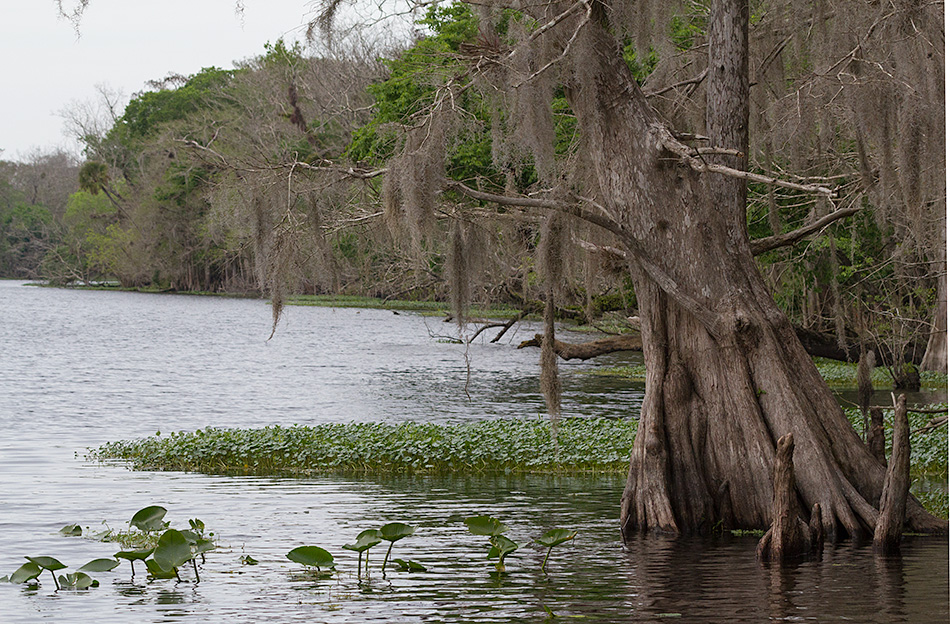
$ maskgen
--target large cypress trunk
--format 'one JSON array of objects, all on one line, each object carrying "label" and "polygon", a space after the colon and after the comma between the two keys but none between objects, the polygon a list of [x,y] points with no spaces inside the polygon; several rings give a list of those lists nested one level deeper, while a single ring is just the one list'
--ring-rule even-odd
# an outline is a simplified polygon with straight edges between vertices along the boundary
[{"label": "large cypress trunk", "polygon": [[[586,139],[604,207],[622,228],[640,308],[644,356],[647,367],[646,394],[622,503],[622,529],[625,537],[644,531],[706,532],[717,526],[765,529],[771,521],[772,475],[776,441],[787,432],[795,434],[794,462],[800,500],[807,509],[820,502],[826,535],[865,535],[873,532],[885,470],[868,452],[819,375],[784,314],[776,307],[754,263],[745,227],[745,191],[741,182],[695,171],[670,149],[673,139],[632,78],[607,30],[595,21],[577,38],[575,81],[568,93]],[[727,110],[748,86],[742,42],[711,57],[710,77],[719,81],[710,86],[710,99],[720,98]],[[721,34],[710,34],[711,45],[723,45],[723,38],[745,37],[747,16],[743,2],[724,0],[715,3],[710,27],[720,24]],[[746,112],[729,110],[708,122],[715,144],[725,147],[744,146]],[[909,524],[920,532],[945,530],[946,524],[931,517],[913,500],[907,510]]]}]

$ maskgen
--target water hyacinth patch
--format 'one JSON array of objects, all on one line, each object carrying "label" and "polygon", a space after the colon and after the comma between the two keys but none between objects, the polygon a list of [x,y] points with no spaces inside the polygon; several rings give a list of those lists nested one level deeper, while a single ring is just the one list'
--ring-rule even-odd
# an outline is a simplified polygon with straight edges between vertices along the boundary
[{"label": "water hyacinth patch", "polygon": [[196,471],[216,474],[305,475],[320,473],[423,473],[438,474],[461,473],[624,473],[636,430],[636,420],[561,418],[558,427],[558,444],[556,448],[548,420],[513,420],[501,419],[459,424],[412,423],[354,423],[230,430],[212,428],[138,440],[110,442],[90,453],[93,459],[129,461],[135,469]]}]

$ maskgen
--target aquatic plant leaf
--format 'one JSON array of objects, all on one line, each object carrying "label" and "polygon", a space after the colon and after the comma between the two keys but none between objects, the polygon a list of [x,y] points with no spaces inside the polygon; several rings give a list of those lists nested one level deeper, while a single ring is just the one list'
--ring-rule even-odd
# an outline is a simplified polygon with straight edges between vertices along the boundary
[{"label": "aquatic plant leaf", "polygon": [[150,506],[142,509],[135,513],[130,521],[130,525],[134,526],[143,531],[148,532],[161,530],[164,526],[163,519],[167,512],[166,509],[160,506]]},{"label": "aquatic plant leaf", "polygon": [[60,529],[59,533],[66,536],[82,536],[82,529],[80,525],[75,524],[65,525],[62,529]]},{"label": "aquatic plant leaf", "polygon": [[99,558],[91,561],[78,568],[76,572],[103,572],[110,571],[120,565],[119,561],[115,559]]},{"label": "aquatic plant leaf", "polygon": [[507,531],[508,527],[495,518],[487,515],[475,516],[463,519],[466,525],[471,533],[476,535],[491,536],[495,536],[500,535]]},{"label": "aquatic plant leaf", "polygon": [[258,565],[259,561],[248,555],[243,555],[239,561],[244,565]]},{"label": "aquatic plant leaf", "polygon": [[42,572],[43,568],[32,562],[28,562],[13,572],[9,579],[11,583],[18,584],[24,583],[37,578]]},{"label": "aquatic plant leaf", "polygon": [[343,545],[343,548],[349,550],[361,553],[378,544],[383,540],[382,532],[377,529],[368,529],[363,531],[358,535],[355,543]]},{"label": "aquatic plant leaf", "polygon": [[210,551],[215,549],[215,545],[212,540],[201,538],[199,538],[195,543],[191,544],[192,551],[194,555],[202,554]]},{"label": "aquatic plant leaf", "polygon": [[489,552],[488,558],[496,558],[504,559],[504,557],[518,549],[519,545],[503,535],[498,535],[496,536],[492,536],[490,540],[492,547]]},{"label": "aquatic plant leaf", "polygon": [[417,562],[410,560],[406,560],[395,558],[392,561],[398,566],[397,570],[411,572],[423,572],[427,571],[427,568]]},{"label": "aquatic plant leaf", "polygon": [[200,538],[197,533],[189,529],[183,529],[179,531],[185,538],[189,544],[195,544]]},{"label": "aquatic plant leaf", "polygon": [[4,577],[0,577],[0,583],[6,583],[11,582],[10,579],[10,577],[6,575],[2,576]]},{"label": "aquatic plant leaf", "polygon": [[537,543],[550,548],[575,538],[578,531],[573,531],[558,528],[550,530],[545,533],[539,538],[535,540]]},{"label": "aquatic plant leaf", "polygon": [[186,539],[179,530],[169,529],[163,533],[160,538],[153,554],[154,559],[163,570],[173,570],[187,562],[193,558],[191,547]]},{"label": "aquatic plant leaf", "polygon": [[334,560],[332,554],[322,548],[315,546],[303,546],[294,549],[287,553],[286,557],[290,560],[303,565],[316,567],[319,569],[324,567],[329,568],[334,568]]},{"label": "aquatic plant leaf", "polygon": [[406,524],[396,522],[383,525],[379,530],[383,539],[392,542],[394,542],[414,534],[415,528]]},{"label": "aquatic plant leaf", "polygon": [[153,547],[148,549],[129,551],[122,551],[115,553],[114,557],[131,561],[140,560],[145,560],[152,554],[155,549]]},{"label": "aquatic plant leaf", "polygon": [[153,578],[160,579],[170,579],[177,578],[177,574],[174,569],[170,570],[163,569],[154,559],[147,559],[145,563],[149,573]]},{"label": "aquatic plant leaf", "polygon": [[59,582],[61,587],[80,590],[89,588],[98,585],[91,577],[84,573],[78,571],[64,575],[59,575]]},{"label": "aquatic plant leaf", "polygon": [[66,568],[67,566],[54,558],[45,556],[41,556],[39,557],[25,557],[31,562],[46,570],[54,571]]}]

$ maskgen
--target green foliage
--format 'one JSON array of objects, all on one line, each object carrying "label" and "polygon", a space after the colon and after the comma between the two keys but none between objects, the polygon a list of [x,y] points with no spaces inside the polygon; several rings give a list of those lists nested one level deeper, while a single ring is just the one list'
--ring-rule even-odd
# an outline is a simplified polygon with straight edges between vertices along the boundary
[{"label": "green foliage", "polygon": [[81,526],[74,524],[69,524],[60,529],[60,534],[67,536],[82,536],[82,530]]},{"label": "green foliage", "polygon": [[60,587],[69,589],[82,590],[98,586],[98,581],[93,580],[90,576],[80,571],[58,576]]},{"label": "green foliage", "polygon": [[117,441],[99,447],[93,455],[101,459],[123,459],[132,462],[136,468],[199,471],[216,473],[279,474],[414,472],[439,473],[464,472],[602,472],[619,473],[626,470],[636,427],[635,420],[564,418],[559,423],[560,452],[556,449],[546,420],[498,420],[446,425],[426,423],[354,423],[239,430],[207,429],[133,441]]},{"label": "green foliage", "polygon": [[39,577],[43,570],[43,568],[34,562],[30,561],[19,568],[10,575],[9,579],[11,583],[18,584],[26,583]]},{"label": "green foliage", "polygon": [[162,569],[171,571],[190,561],[193,557],[192,549],[187,539],[180,531],[173,529],[169,529],[163,533],[153,554],[153,558]]},{"label": "green foliage", "polygon": [[411,560],[406,560],[398,558],[394,558],[393,563],[397,565],[397,570],[409,572],[423,572],[427,571],[427,568],[418,562]]},{"label": "green foliage", "polygon": [[159,90],[144,92],[131,100],[117,123],[110,132],[111,138],[116,138],[121,142],[126,143],[144,140],[153,135],[162,125],[171,121],[180,120],[202,109],[212,107],[218,104],[220,91],[234,78],[235,70],[224,70],[213,67],[209,67],[188,78],[184,85],[175,89],[164,88]]},{"label": "green foliage", "polygon": [[475,535],[492,536],[500,535],[507,531],[508,527],[495,518],[487,515],[465,518],[464,521],[470,532]]},{"label": "green foliage", "polygon": [[380,528],[380,536],[385,540],[391,542],[383,561],[382,570],[385,571],[394,543],[400,540],[413,535],[415,531],[415,527],[402,523],[395,522],[386,524]]},{"label": "green foliage", "polygon": [[556,546],[568,541],[572,541],[577,535],[577,531],[572,531],[560,528],[556,528],[548,531],[535,541],[548,549],[541,566],[541,571],[544,571],[552,549]]},{"label": "green foliage", "polygon": [[110,571],[119,566],[120,562],[116,559],[106,558],[99,558],[91,561],[78,568],[77,572],[103,572]]},{"label": "green foliage", "polygon": [[334,558],[329,552],[322,548],[315,546],[302,546],[294,549],[287,553],[286,556],[291,561],[310,567],[315,567],[318,571],[323,568],[334,569]]},{"label": "green foliage", "polygon": [[162,506],[148,506],[135,513],[128,523],[133,526],[144,532],[160,531],[168,525],[163,520],[168,511]]}]

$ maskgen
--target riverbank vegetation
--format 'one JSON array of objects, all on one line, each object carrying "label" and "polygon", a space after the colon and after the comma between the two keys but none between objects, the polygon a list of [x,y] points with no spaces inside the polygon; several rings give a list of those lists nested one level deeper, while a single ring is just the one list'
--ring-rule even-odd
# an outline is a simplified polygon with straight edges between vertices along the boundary
[{"label": "riverbank vegetation", "polygon": [[[90,452],[90,458],[101,461],[124,461],[136,470],[164,470],[227,474],[301,477],[332,473],[373,475],[391,473],[445,474],[512,473],[549,474],[625,474],[638,422],[633,419],[561,418],[554,431],[548,419],[516,420],[495,420],[456,424],[406,423],[359,423],[244,429],[203,429],[107,443]],[[931,512],[946,519],[949,513],[945,488],[933,487],[933,483],[946,483],[948,472],[946,424],[932,427],[933,413],[909,413],[912,433],[911,467],[916,483],[915,493],[923,499]],[[845,411],[856,430],[862,426],[862,414],[857,408]],[[892,411],[885,411],[885,435],[890,445]],[[927,410],[946,410],[946,405],[927,406]]]},{"label": "riverbank vegetation", "polygon": [[[418,167],[384,179],[385,170],[408,166],[407,150],[425,151],[410,138],[409,127],[439,101],[438,82],[466,69],[469,56],[492,41],[514,45],[519,29],[532,28],[518,13],[506,13],[487,40],[478,16],[462,3],[430,8],[418,21],[419,37],[399,49],[375,49],[364,40],[320,48],[282,41],[267,43],[261,54],[226,69],[209,67],[191,76],[170,75],[154,81],[125,104],[100,88],[101,102],[69,112],[69,126],[86,147],[84,163],[59,152],[35,153],[22,163],[0,163],[0,276],[42,278],[61,285],[114,281],[124,286],[159,292],[225,292],[274,296],[278,306],[293,296],[372,297],[453,304],[453,300],[538,312],[545,295],[540,267],[541,218],[516,205],[497,208],[500,195],[539,193],[556,169],[565,181],[583,178],[576,156],[583,139],[576,113],[560,84],[548,84],[549,95],[506,115],[501,102],[467,86],[455,103],[468,121],[442,119],[431,130],[444,138],[445,154],[432,153],[429,167],[444,167],[446,180],[428,188]],[[852,360],[857,343],[879,349],[879,361],[922,361],[933,320],[945,316],[945,273],[937,207],[921,185],[907,209],[888,209],[901,180],[877,176],[869,136],[837,137],[818,123],[820,136],[780,128],[752,153],[754,171],[794,164],[769,162],[770,155],[786,150],[809,174],[798,181],[836,184],[838,206],[865,204],[851,219],[827,224],[819,237],[761,251],[756,259],[780,307],[799,326],[829,338]],[[572,233],[555,313],[586,323],[607,311],[638,312],[637,300],[622,252],[594,231]],[[667,55],[689,58],[706,44],[708,8],[693,4],[665,14],[671,43],[660,33],[625,41],[624,60],[641,86],[658,94],[651,102],[686,126],[695,125],[691,87],[680,93],[662,87],[680,71]],[[753,240],[788,235],[820,219],[835,206],[800,190],[752,182],[746,223]],[[784,88],[761,77],[776,92],[759,103],[765,117],[782,114]],[[552,123],[548,134],[502,137],[528,123],[529,117]],[[805,74],[789,70],[788,88],[814,87]],[[96,107],[114,112],[107,119],[90,114]],[[466,184],[484,195],[469,195],[456,184]],[[427,217],[423,209],[438,202],[440,209]]]}]

